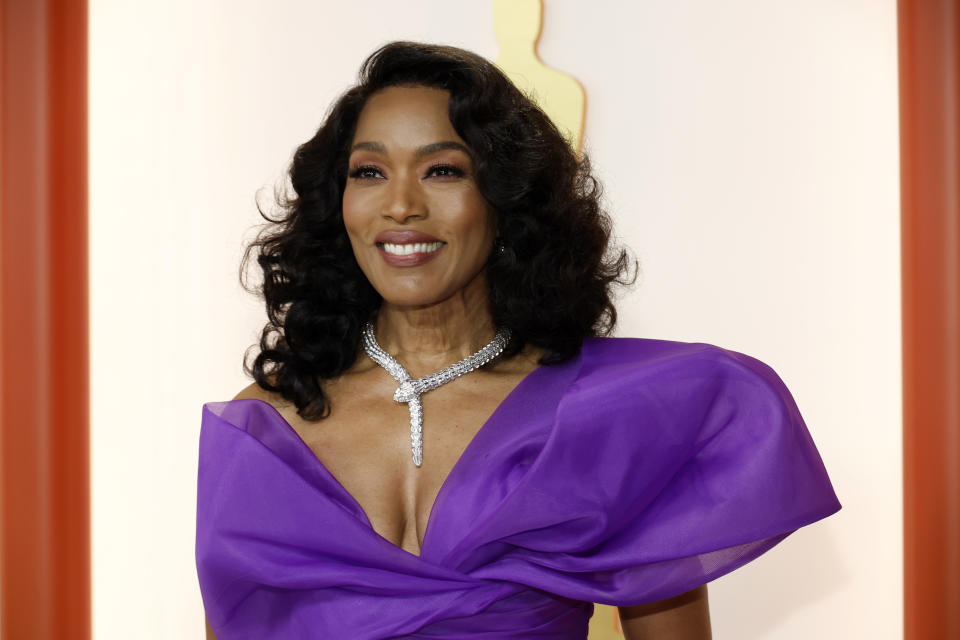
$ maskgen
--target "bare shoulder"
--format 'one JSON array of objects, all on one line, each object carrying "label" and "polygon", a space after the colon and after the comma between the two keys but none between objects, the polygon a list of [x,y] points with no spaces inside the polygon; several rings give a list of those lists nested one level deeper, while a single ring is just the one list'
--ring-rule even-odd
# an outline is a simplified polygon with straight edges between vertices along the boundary
[{"label": "bare shoulder", "polygon": [[247,399],[256,399],[265,400],[275,393],[263,389],[258,383],[254,382],[239,391],[233,399],[234,400]]},{"label": "bare shoulder", "polygon": [[257,399],[268,403],[279,409],[283,408],[291,403],[283,397],[280,393],[266,390],[256,382],[254,382],[241,389],[232,400],[251,399]]}]

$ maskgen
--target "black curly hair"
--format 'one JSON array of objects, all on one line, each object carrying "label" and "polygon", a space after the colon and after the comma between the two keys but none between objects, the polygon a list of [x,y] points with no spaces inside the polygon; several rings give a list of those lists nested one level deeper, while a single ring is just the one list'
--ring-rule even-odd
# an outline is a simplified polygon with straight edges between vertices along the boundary
[{"label": "black curly hair", "polygon": [[[246,248],[240,268],[241,285],[264,298],[268,316],[252,366],[247,364],[250,347],[244,357],[244,371],[262,387],[293,402],[304,419],[317,420],[328,414],[329,404],[320,383],[346,371],[358,357],[362,327],[379,309],[381,299],[356,262],[342,219],[342,198],[347,178],[349,150],[360,113],[371,94],[390,86],[421,86],[448,90],[450,123],[473,152],[477,186],[494,211],[504,250],[492,252],[486,266],[491,314],[495,326],[511,328],[513,338],[501,357],[509,359],[529,343],[545,350],[539,364],[556,364],[577,354],[585,336],[609,334],[617,320],[610,287],[634,282],[636,263],[625,249],[611,249],[611,220],[601,207],[601,190],[584,153],[579,158],[546,114],[511,83],[497,67],[479,55],[455,47],[395,41],[374,52],[361,66],[358,84],[342,95],[333,105],[315,136],[297,148],[289,173],[294,195],[277,194],[283,216],[276,220],[259,210],[268,223]],[[254,251],[264,276],[262,286],[246,285],[247,264]]]}]

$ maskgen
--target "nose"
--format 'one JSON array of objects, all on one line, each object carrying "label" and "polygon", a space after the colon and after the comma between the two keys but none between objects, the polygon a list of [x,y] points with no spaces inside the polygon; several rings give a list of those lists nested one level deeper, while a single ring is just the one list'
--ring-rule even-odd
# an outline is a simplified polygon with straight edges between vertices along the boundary
[{"label": "nose", "polygon": [[384,208],[384,216],[399,222],[404,222],[409,219],[426,217],[426,203],[420,183],[415,176],[396,176],[388,183],[387,198]]}]

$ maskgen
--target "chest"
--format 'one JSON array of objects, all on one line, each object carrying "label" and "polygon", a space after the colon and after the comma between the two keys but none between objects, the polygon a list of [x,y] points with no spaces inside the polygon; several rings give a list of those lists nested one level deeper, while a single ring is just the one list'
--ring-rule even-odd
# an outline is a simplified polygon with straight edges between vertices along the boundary
[{"label": "chest", "polygon": [[390,542],[419,556],[435,500],[451,471],[473,438],[528,372],[511,373],[474,372],[423,395],[423,459],[420,468],[413,465],[410,437],[410,417],[407,403],[397,403],[391,398],[396,385],[384,376],[341,382],[327,390],[331,408],[329,416],[317,422],[303,421],[291,406],[281,413],[324,466],[363,509],[375,531]]}]

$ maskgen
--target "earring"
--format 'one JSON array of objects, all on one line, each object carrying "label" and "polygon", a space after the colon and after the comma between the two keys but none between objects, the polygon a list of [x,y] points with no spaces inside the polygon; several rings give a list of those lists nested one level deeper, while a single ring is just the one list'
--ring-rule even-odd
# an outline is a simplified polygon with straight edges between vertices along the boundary
[{"label": "earring", "polygon": [[503,254],[505,252],[505,248],[502,237],[498,236],[495,241],[495,249],[499,254]]}]

